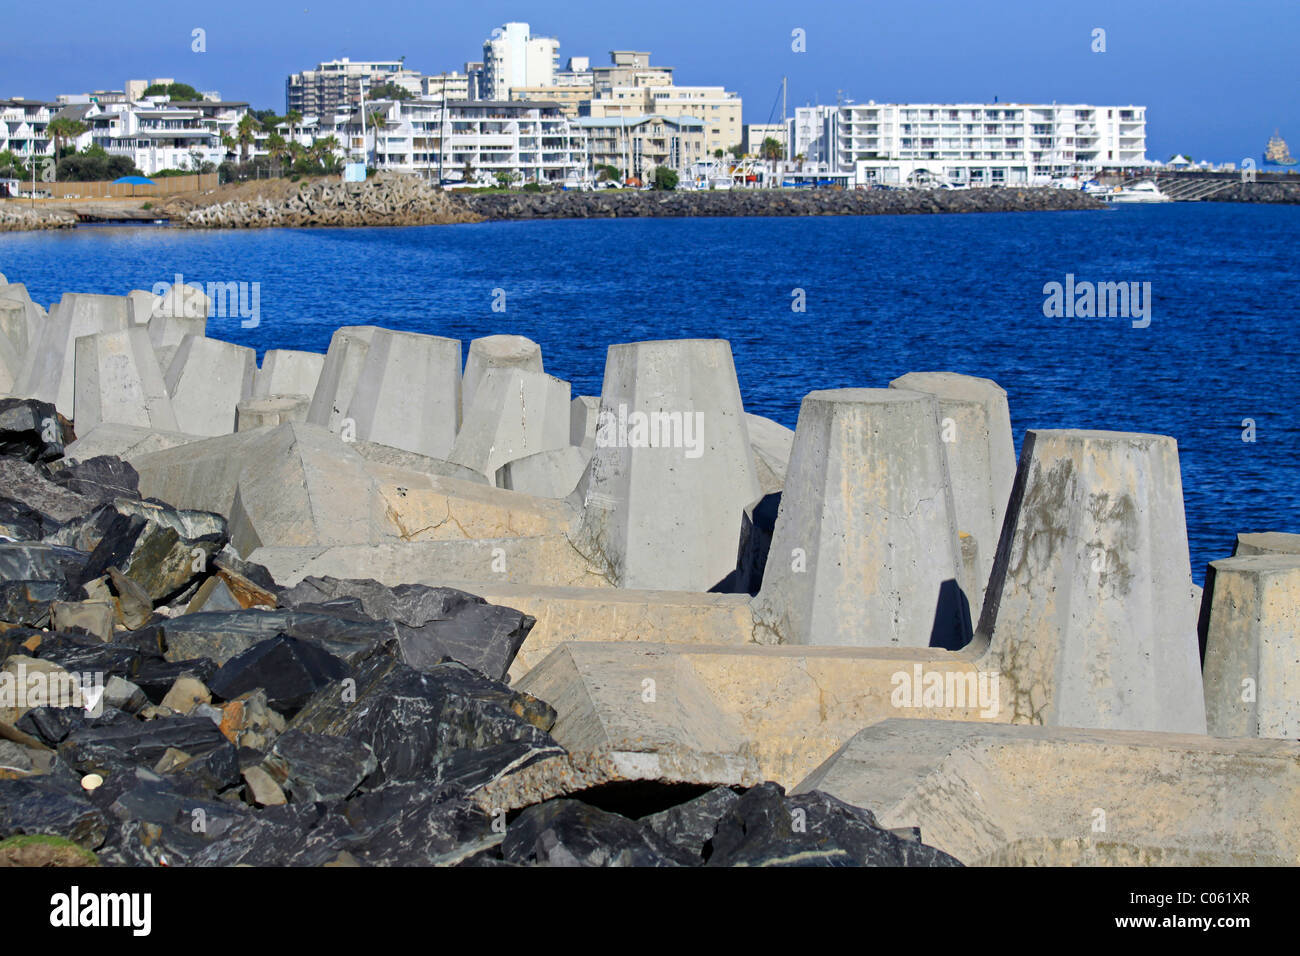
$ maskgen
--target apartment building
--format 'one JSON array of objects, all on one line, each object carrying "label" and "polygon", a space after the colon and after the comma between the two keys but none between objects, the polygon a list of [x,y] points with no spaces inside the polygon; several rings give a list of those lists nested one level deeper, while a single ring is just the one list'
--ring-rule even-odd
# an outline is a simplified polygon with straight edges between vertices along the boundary
[{"label": "apartment building", "polygon": [[421,81],[419,95],[425,98],[464,100],[474,98],[470,96],[470,77],[466,74],[454,72],[422,76]]},{"label": "apartment building", "polygon": [[316,68],[289,75],[286,80],[286,112],[295,111],[301,114],[323,115],[344,110],[359,104],[363,90],[388,83],[399,86],[414,96],[422,95],[422,76],[419,72],[406,69],[401,60],[385,61],[352,61],[346,58],[319,63]]},{"label": "apartment building", "polygon": [[742,148],[745,155],[752,156],[759,156],[763,143],[769,139],[775,140],[781,147],[784,152],[787,148],[787,142],[788,134],[786,125],[781,123],[764,123],[760,124],[746,124],[743,128]]},{"label": "apartment building", "polygon": [[667,86],[673,83],[673,67],[651,66],[651,53],[647,51],[610,50],[611,64],[604,66],[598,66],[591,69],[596,96],[603,96],[616,87],[651,86]]},{"label": "apartment building", "polygon": [[852,172],[855,184],[903,184],[929,178],[964,185],[1026,185],[1077,174],[1093,174],[1104,168],[1129,168],[1150,165],[1146,157],[1145,107],[1068,104],[867,104],[797,108],[793,124],[794,152],[814,161],[828,162],[835,171]]},{"label": "apartment building", "polygon": [[593,95],[591,86],[555,85],[556,86],[513,87],[510,92],[510,100],[526,102],[538,101],[555,103],[565,115],[571,118],[578,118],[583,104],[590,101]]},{"label": "apartment building", "polygon": [[467,164],[476,180],[492,184],[498,173],[508,173],[516,183],[555,183],[582,178],[588,166],[584,132],[553,103],[421,99],[400,101],[378,101],[367,108],[384,112],[385,122],[380,129],[368,124],[363,134],[360,110],[347,119],[338,131],[348,156],[360,160],[363,156],[377,168],[414,173],[430,179],[461,179]]},{"label": "apartment building", "polygon": [[479,95],[485,100],[508,101],[511,97],[511,89],[518,87],[545,87],[553,85],[558,68],[558,54],[559,42],[556,38],[532,36],[529,23],[511,22],[494,29],[492,35],[483,43],[483,70]]},{"label": "apartment building", "polygon": [[227,158],[227,150],[222,141],[222,132],[215,121],[210,124],[202,109],[168,103],[144,101],[133,104],[110,104],[85,116],[82,121],[88,125],[90,142],[111,154],[125,156],[147,176],[164,169],[188,169],[202,162],[220,163]]},{"label": "apartment building", "polygon": [[637,176],[647,183],[657,167],[665,166],[683,175],[695,163],[705,159],[706,142],[705,123],[692,117],[652,115],[638,116],[580,117],[575,123],[586,135],[591,167],[612,165],[625,175]]},{"label": "apartment building", "polygon": [[60,104],[16,97],[0,102],[0,151],[8,150],[21,156],[54,157],[54,142],[47,132],[49,123],[59,111]]},{"label": "apartment building", "polygon": [[722,86],[649,86],[648,91],[648,112],[669,116],[691,116],[702,120],[705,127],[706,147],[710,152],[725,151],[742,143],[742,99],[738,94],[726,91]]}]

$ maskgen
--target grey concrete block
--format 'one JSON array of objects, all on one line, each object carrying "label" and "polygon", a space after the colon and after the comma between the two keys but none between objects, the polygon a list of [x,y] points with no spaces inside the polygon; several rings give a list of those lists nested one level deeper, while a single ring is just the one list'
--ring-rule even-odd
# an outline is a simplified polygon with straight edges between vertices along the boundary
[{"label": "grey concrete block", "polygon": [[594,448],[600,402],[600,396],[578,396],[572,399],[570,414],[570,444],[590,450]]},{"label": "grey concrete block", "polygon": [[102,423],[83,433],[77,439],[66,447],[64,458],[70,461],[82,461],[103,455],[110,455],[130,461],[139,456],[196,441],[201,441],[205,436],[189,435],[177,432],[164,432],[148,427],[127,425],[116,423]]},{"label": "grey concrete block", "polygon": [[610,578],[623,587],[708,591],[736,568],[743,511],[759,499],[760,494],[729,342],[721,340],[673,340],[615,345],[608,348],[594,456],[582,481],[585,485],[582,522],[574,543],[591,561],[606,568]]},{"label": "grey concrete block", "polygon": [[268,350],[263,357],[261,368],[256,372],[252,397],[262,399],[278,396],[302,395],[308,398],[309,402],[314,395],[326,358],[318,353],[289,350]]},{"label": "grey concrete block", "polygon": [[1205,733],[1205,718],[1180,471],[1176,442],[1164,436],[1098,431],[1028,431],[979,624],[981,635],[991,640],[987,664],[1000,670],[1017,721],[1076,727]]},{"label": "grey concrete block", "polygon": [[148,326],[151,320],[163,302],[163,297],[148,291],[138,290],[133,290],[127,293],[127,299],[128,321],[131,326]]},{"label": "grey concrete block", "polygon": [[1300,554],[1300,534],[1277,532],[1261,532],[1257,533],[1238,533],[1233,556]]},{"label": "grey concrete block", "polygon": [[166,375],[167,388],[180,430],[188,433],[212,436],[231,434],[236,428],[236,405],[250,396],[256,367],[256,352],[252,349],[192,334],[184,337]]},{"label": "grey concrete block", "polygon": [[293,394],[242,400],[236,407],[236,431],[240,432],[264,427],[281,425],[290,422],[306,422],[310,399],[304,395]]},{"label": "grey concrete block", "polygon": [[938,432],[937,403],[932,395],[898,389],[842,389],[809,393],[802,402],[792,454],[755,614],[771,643],[960,648],[970,640],[969,612],[961,592],[960,552],[946,458]]},{"label": "grey concrete block", "polygon": [[[432,457],[449,459],[461,415],[461,346],[458,340],[429,335],[374,329],[344,417],[355,423],[355,437]],[[313,400],[312,415],[317,411]],[[341,431],[347,427],[340,421]]]},{"label": "grey concrete block", "polygon": [[463,406],[467,414],[472,404],[475,392],[485,373],[492,368],[517,369],[541,373],[544,369],[540,345],[523,336],[499,334],[475,339],[470,342],[463,377]]},{"label": "grey concrete block", "polygon": [[123,331],[99,333],[78,338],[75,344],[74,424],[79,431],[87,432],[103,422],[108,422],[172,432],[179,430],[166,386],[147,332],[143,327],[133,326]]},{"label": "grey concrete block", "polygon": [[948,459],[958,526],[975,537],[980,555],[978,589],[981,593],[987,584],[1016,469],[1016,458],[1006,393],[994,381],[948,372],[913,372],[892,381],[889,386],[934,394],[939,402],[940,434]]},{"label": "grey concrete block", "polygon": [[1294,740],[1300,737],[1300,554],[1264,554],[1213,561],[1206,579],[1211,598],[1205,636],[1204,687],[1208,733],[1223,737],[1266,737]]},{"label": "grey concrete block", "polygon": [[770,419],[748,413],[746,417],[747,427],[761,490],[764,495],[779,491],[783,488],[795,434],[792,430]]},{"label": "grey concrete block", "polygon": [[15,383],[14,394],[54,403],[61,414],[72,418],[74,396],[75,339],[85,335],[125,330],[128,326],[126,297],[89,294],[66,293],[52,309],[42,326],[40,336],[29,348],[24,358],[23,368]]},{"label": "grey concrete block", "polygon": [[547,498],[565,498],[572,493],[591,457],[582,448],[569,445],[564,447],[541,452],[508,462],[497,470],[496,483],[498,487]]},{"label": "grey concrete block", "polygon": [[371,339],[377,328],[372,326],[345,326],[334,332],[318,378],[308,416],[308,422],[326,428],[335,433],[340,431],[368,353]]},{"label": "grey concrete block", "polygon": [[515,368],[491,367],[484,371],[478,383],[473,404],[466,406],[463,423],[447,456],[448,460],[482,472],[489,480],[495,481],[497,470],[510,461],[537,453],[567,447],[569,437],[570,385],[545,373]]},{"label": "grey concrete block", "polygon": [[889,719],[862,730],[793,789],[797,794],[817,790],[873,811],[882,827],[919,827],[923,841],[970,865],[1292,866],[1300,856],[1300,826],[1291,810],[1300,781],[1300,744],[1279,741],[1214,739],[1200,735],[983,724],[957,721]]}]

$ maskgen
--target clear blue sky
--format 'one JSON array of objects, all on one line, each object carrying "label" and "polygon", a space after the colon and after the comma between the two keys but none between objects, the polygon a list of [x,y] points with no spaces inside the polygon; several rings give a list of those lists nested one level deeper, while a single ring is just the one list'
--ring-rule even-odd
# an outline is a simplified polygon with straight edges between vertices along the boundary
[{"label": "clear blue sky", "polygon": [[[777,96],[782,75],[789,75],[790,106],[835,101],[838,90],[857,101],[1044,101],[1148,105],[1148,153],[1161,160],[1177,150],[1217,161],[1258,157],[1275,126],[1300,151],[1300,2],[1293,0],[1100,0],[1090,3],[1026,0],[982,4],[951,0],[863,0],[784,2],[765,0],[498,2],[363,0],[228,0],[203,6],[166,0],[131,0],[114,4],[66,0],[45,8],[8,4],[0,40],[0,97],[52,98],[57,93],[121,87],[125,79],[167,76],[283,112],[285,75],[341,55],[363,60],[405,56],[408,66],[428,72],[463,68],[465,60],[480,59],[482,42],[493,26],[513,19],[531,23],[534,33],[559,37],[561,59],[584,54],[603,64],[612,48],[650,50],[655,62],[674,66],[679,83],[723,84],[743,94],[745,122],[766,122]],[[191,29],[206,29],[207,53],[191,53]],[[791,52],[791,30],[806,30],[807,53]],[[1091,52],[1093,28],[1106,29],[1106,53]]]}]

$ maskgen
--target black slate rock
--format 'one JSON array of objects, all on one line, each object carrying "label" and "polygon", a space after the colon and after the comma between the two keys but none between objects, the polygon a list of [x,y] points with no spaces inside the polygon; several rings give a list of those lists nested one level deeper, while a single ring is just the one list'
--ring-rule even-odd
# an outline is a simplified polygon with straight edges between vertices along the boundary
[{"label": "black slate rock", "polygon": [[651,831],[626,818],[572,799],[556,799],[528,808],[510,823],[501,848],[502,859],[509,863],[569,867],[663,867],[691,865],[694,861]]},{"label": "black slate rock", "polygon": [[104,455],[80,461],[65,461],[50,471],[50,480],[60,486],[98,502],[105,502],[121,497],[139,499],[139,476],[132,465],[118,457]]},{"label": "black slate rock", "polygon": [[290,730],[277,738],[266,757],[264,767],[294,802],[326,802],[346,799],[377,768],[378,762],[373,751],[367,744],[344,737]]},{"label": "black slate rock", "polygon": [[216,673],[208,684],[209,690],[220,699],[229,700],[261,687],[266,691],[268,705],[273,709],[287,715],[293,714],[318,690],[349,675],[347,665],[336,657],[312,643],[283,635],[279,635],[256,645],[227,661]]},{"label": "black slate rock", "polygon": [[93,851],[103,843],[111,822],[106,815],[87,800],[39,777],[14,780],[0,779],[0,840],[17,835],[49,835],[62,837]]},{"label": "black slate rock", "polygon": [[58,414],[53,404],[32,399],[0,398],[0,456],[18,458],[28,462],[48,462],[61,458],[64,452],[65,443],[72,440],[71,429]]},{"label": "black slate rock", "polygon": [[740,799],[740,795],[728,787],[717,787],[691,800],[655,814],[641,818],[639,823],[670,844],[689,854],[699,862],[703,862],[707,855],[719,821]]},{"label": "black slate rock", "polygon": [[899,838],[878,825],[871,811],[855,807],[819,791],[788,797],[779,785],[769,782],[748,790],[722,817],[711,842],[711,854],[705,866],[962,866],[956,859],[930,846]]}]

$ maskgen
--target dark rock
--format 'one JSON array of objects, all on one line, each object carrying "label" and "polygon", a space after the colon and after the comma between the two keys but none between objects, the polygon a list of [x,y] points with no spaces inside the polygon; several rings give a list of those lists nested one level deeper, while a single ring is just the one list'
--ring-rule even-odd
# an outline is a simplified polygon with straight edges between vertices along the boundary
[{"label": "dark rock", "polygon": [[209,685],[218,668],[214,662],[205,658],[175,661],[169,661],[161,658],[143,657],[138,670],[131,679],[148,697],[151,702],[158,704],[179,677],[188,674]]},{"label": "dark rock", "polygon": [[85,727],[72,731],[59,747],[60,757],[77,772],[83,774],[98,770],[101,765],[112,770],[124,760],[135,765],[152,768],[170,747],[194,756],[229,745],[216,724],[204,717],[172,717],[147,721],[131,720],[105,726]]},{"label": "dark rock", "polygon": [[340,814],[323,815],[314,804],[290,804],[265,809],[247,815],[222,839],[214,841],[188,861],[191,866],[232,866],[240,864],[255,866],[322,866],[337,858],[354,836],[350,826]]},{"label": "dark rock", "polygon": [[73,440],[70,424],[58,414],[53,404],[32,399],[0,398],[0,456],[16,458],[29,462],[48,462],[63,457],[65,443]]},{"label": "dark rock", "polygon": [[50,471],[50,480],[60,486],[97,502],[106,502],[120,497],[139,498],[139,475],[129,463],[114,456],[99,456],[82,461],[65,461]]},{"label": "dark rock", "polygon": [[377,768],[378,762],[369,745],[343,737],[292,730],[280,736],[271,748],[263,766],[294,801],[301,802],[325,802],[345,799]]},{"label": "dark rock", "polygon": [[364,619],[352,620],[334,615],[288,610],[247,610],[235,612],[201,612],[172,619],[159,625],[166,657],[170,659],[206,657],[220,664],[277,635],[286,635],[313,644],[349,664],[365,656],[384,643],[396,640],[392,624]]},{"label": "dark rock", "polygon": [[100,854],[102,861],[126,865],[167,866],[184,865],[214,843],[235,839],[250,813],[238,804],[209,799],[177,790],[173,781],[142,770],[131,787],[119,795],[109,807],[119,822],[110,835],[109,844]]},{"label": "dark rock", "polygon": [[406,866],[454,865],[499,844],[503,838],[504,820],[494,829],[493,818],[481,809],[459,800],[432,802],[420,782],[393,783],[348,801],[344,812],[356,835],[347,845],[350,852],[365,865]]},{"label": "dark rock", "polygon": [[40,707],[28,710],[15,724],[19,730],[30,735],[50,747],[57,747],[72,731],[85,727],[96,727],[109,726],[131,720],[131,716],[113,707],[104,707],[98,715],[89,714],[85,709],[72,707]]},{"label": "dark rock", "polygon": [[526,809],[510,824],[501,847],[502,858],[508,862],[549,866],[580,867],[657,867],[689,865],[691,861],[679,850],[660,838],[653,832],[622,816],[601,810],[576,800],[556,799]]},{"label": "dark rock", "polygon": [[717,787],[694,799],[649,816],[640,819],[639,823],[667,842],[690,855],[698,862],[703,862],[709,844],[720,820],[741,798],[737,793],[726,787]]},{"label": "dark rock", "polygon": [[65,546],[89,553],[94,552],[107,534],[121,535],[120,531],[114,528],[114,521],[129,522],[129,518],[120,515],[111,504],[100,504],[89,511],[77,516],[62,524],[55,526],[43,538],[45,543]]},{"label": "dark rock", "polygon": [[0,537],[6,538],[16,541],[39,541],[58,531],[63,526],[50,516],[15,499],[6,497],[0,497]]},{"label": "dark rock", "polygon": [[65,584],[54,581],[13,581],[0,583],[0,621],[32,627],[45,627],[49,624],[51,604],[57,601],[67,600],[70,596]]},{"label": "dark rock", "polygon": [[93,850],[103,843],[111,821],[87,799],[68,792],[45,780],[27,778],[15,780],[0,779],[0,840],[15,835],[43,834],[61,837]]},{"label": "dark rock", "polygon": [[461,662],[496,680],[504,679],[519,649],[536,620],[513,609],[490,604],[479,597],[451,588],[405,585],[389,588],[373,580],[342,580],[329,577],[309,577],[281,595],[282,605],[294,607],[325,605],[344,597],[358,600],[364,614],[372,619],[394,622],[405,662],[422,671],[447,658]]},{"label": "dark rock", "polygon": [[108,573],[112,591],[117,600],[117,607],[124,627],[134,630],[144,627],[153,616],[153,600],[144,587],[124,574],[116,567],[108,567]]},{"label": "dark rock", "polygon": [[94,509],[96,502],[60,486],[49,480],[47,469],[42,464],[32,464],[17,458],[0,457],[0,487],[6,497],[17,500],[29,507],[37,510],[60,522],[67,522]]},{"label": "dark rock", "polygon": [[347,737],[369,744],[380,763],[370,783],[374,785],[426,775],[435,766],[460,749],[480,750],[510,744],[525,745],[517,770],[531,762],[565,753],[545,731],[555,722],[555,711],[543,702],[492,680],[459,663],[445,663],[421,673],[380,650],[362,663],[351,677],[355,683],[334,684],[315,694],[287,728]]},{"label": "dark rock", "polygon": [[144,656],[138,648],[118,643],[105,643],[92,636],[73,633],[52,633],[44,636],[34,656],[57,663],[69,671],[75,673],[101,673],[106,678],[113,675],[132,681],[139,670]]},{"label": "dark rock", "polygon": [[18,582],[51,581],[65,584],[69,578],[77,578],[82,572],[87,560],[86,555],[73,549],[36,542],[0,542],[0,582]]},{"label": "dark rock", "polygon": [[264,688],[270,707],[287,715],[297,711],[319,689],[348,675],[346,663],[314,644],[283,635],[262,642],[225,662],[208,683],[209,689],[219,698],[229,700],[258,688]]},{"label": "dark rock", "polygon": [[788,798],[780,786],[769,782],[749,790],[722,816],[713,838],[707,866],[959,866],[960,862],[937,849],[899,838],[878,825],[872,813],[817,791]]},{"label": "dark rock", "polygon": [[242,559],[228,543],[223,549],[214,556],[212,563],[239,603],[245,608],[260,606],[274,608],[279,604],[278,597],[281,590],[265,567]]}]

